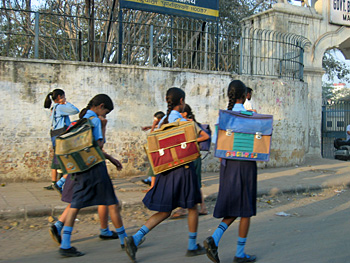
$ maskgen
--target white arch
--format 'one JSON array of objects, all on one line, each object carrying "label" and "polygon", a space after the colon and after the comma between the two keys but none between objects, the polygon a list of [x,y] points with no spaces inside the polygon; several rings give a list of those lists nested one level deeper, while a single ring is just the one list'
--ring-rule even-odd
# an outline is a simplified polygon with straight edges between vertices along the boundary
[{"label": "white arch", "polygon": [[334,31],[327,32],[320,36],[315,42],[312,46],[311,55],[311,64],[315,67],[321,67],[322,65],[322,60],[324,52],[329,49],[334,48],[338,48],[343,53],[346,58],[348,58],[350,54],[346,51],[347,47],[348,46],[343,44],[346,43],[350,40],[350,28],[343,26]]}]

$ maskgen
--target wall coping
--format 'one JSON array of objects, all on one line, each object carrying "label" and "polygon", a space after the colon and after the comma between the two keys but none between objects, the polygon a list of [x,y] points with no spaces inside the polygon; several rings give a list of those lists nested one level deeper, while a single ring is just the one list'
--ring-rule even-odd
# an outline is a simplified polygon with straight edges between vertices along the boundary
[{"label": "wall coping", "polygon": [[29,63],[58,64],[69,65],[89,67],[99,67],[114,68],[135,69],[152,70],[163,71],[180,72],[189,73],[187,72],[198,74],[204,74],[225,75],[229,76],[234,75],[233,73],[220,71],[209,71],[190,69],[160,67],[141,66],[135,65],[115,64],[105,63],[91,62],[69,61],[63,60],[41,59],[19,58],[17,58],[0,56],[0,61],[7,61],[18,62]]},{"label": "wall coping", "polygon": [[34,63],[43,64],[70,65],[88,67],[95,67],[116,68],[131,69],[152,70],[163,71],[188,73],[189,72],[195,74],[203,74],[207,75],[208,74],[217,75],[230,76],[233,80],[236,76],[247,77],[254,79],[265,79],[278,80],[292,82],[303,82],[299,80],[286,79],[275,76],[258,76],[246,74],[241,75],[228,72],[218,71],[207,71],[190,69],[170,68],[140,66],[134,65],[114,64],[91,62],[64,61],[64,60],[39,59],[16,58],[0,56],[0,61],[7,61],[23,63]]}]

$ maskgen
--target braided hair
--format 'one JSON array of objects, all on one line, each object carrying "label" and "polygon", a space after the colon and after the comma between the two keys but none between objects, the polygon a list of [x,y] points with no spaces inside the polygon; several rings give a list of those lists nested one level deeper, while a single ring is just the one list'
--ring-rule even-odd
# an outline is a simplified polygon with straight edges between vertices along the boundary
[{"label": "braided hair", "polygon": [[228,108],[227,106],[228,110],[232,110],[237,100],[245,98],[247,91],[247,89],[245,85],[242,81],[238,80],[233,80],[229,85],[227,94],[229,99]]},{"label": "braided hair", "polygon": [[55,101],[58,97],[59,95],[62,96],[66,93],[61,89],[56,89],[54,90],[47,95],[44,102],[44,108],[45,108],[49,109],[51,106],[52,101]]},{"label": "braided hair", "polygon": [[100,104],[104,104],[104,107],[110,111],[112,111],[114,108],[113,102],[109,96],[105,94],[98,94],[92,98],[84,109],[83,108],[79,114],[79,119],[83,118],[87,111],[91,109],[91,107],[95,106],[99,106]]},{"label": "braided hair", "polygon": [[166,95],[166,101],[168,106],[167,110],[166,117],[163,122],[163,124],[165,124],[169,123],[168,118],[171,112],[176,106],[180,105],[180,104],[181,97],[184,101],[185,97],[185,93],[182,89],[175,87],[171,87],[173,88],[168,89]]}]

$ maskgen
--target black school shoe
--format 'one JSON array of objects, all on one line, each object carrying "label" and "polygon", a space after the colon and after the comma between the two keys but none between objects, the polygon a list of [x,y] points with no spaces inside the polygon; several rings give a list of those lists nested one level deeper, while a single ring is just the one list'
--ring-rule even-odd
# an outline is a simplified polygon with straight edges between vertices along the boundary
[{"label": "black school shoe", "polygon": [[51,224],[49,231],[51,236],[53,240],[59,244],[61,244],[61,237],[58,232],[57,227],[53,224],[52,226]]},{"label": "black school shoe", "polygon": [[218,254],[218,248],[216,245],[214,240],[212,236],[211,236],[207,238],[206,238],[203,243],[206,250],[207,257],[212,261],[215,263],[220,263],[220,262]]},{"label": "black school shoe", "polygon": [[125,250],[130,259],[134,262],[136,261],[136,257],[137,247],[134,242],[134,240],[132,236],[129,236],[124,238],[125,248]]},{"label": "black school shoe", "polygon": [[112,235],[111,236],[103,235],[99,235],[99,237],[103,240],[120,239],[119,238],[118,234],[114,231],[110,231],[112,232]]},{"label": "black school shoe", "polygon": [[187,250],[186,256],[189,257],[197,256],[200,255],[204,255],[206,253],[205,249],[198,244],[197,245],[197,249],[195,250]]},{"label": "black school shoe", "polygon": [[44,187],[43,188],[47,190],[54,190],[53,185],[52,183],[51,185]]},{"label": "black school shoe", "polygon": [[60,255],[66,257],[77,257],[82,256],[85,254],[79,251],[74,247],[70,247],[69,249],[64,249],[60,248],[59,251]]},{"label": "black school shoe", "polygon": [[150,181],[146,179],[142,179],[141,181],[145,184],[149,185],[150,186],[151,185],[151,181]]},{"label": "black school shoe", "polygon": [[233,262],[234,263],[239,263],[254,262],[256,261],[256,256],[254,255],[247,255],[246,253],[245,257],[241,258],[235,256]]}]

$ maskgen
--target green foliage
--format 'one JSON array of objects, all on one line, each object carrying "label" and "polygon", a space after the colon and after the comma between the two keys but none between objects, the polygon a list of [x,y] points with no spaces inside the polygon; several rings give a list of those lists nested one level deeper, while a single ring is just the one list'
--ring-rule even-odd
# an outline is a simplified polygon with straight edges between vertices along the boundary
[{"label": "green foliage", "polygon": [[327,77],[329,82],[330,81],[334,81],[335,77],[336,77],[344,82],[349,82],[350,80],[350,70],[348,66],[343,62],[340,61],[335,58],[334,54],[335,50],[327,50],[324,55],[323,59],[323,63],[322,65],[326,72]]},{"label": "green foliage", "polygon": [[346,88],[337,89],[333,87],[332,83],[337,79],[344,83],[350,83],[350,70],[348,66],[343,62],[339,60],[335,57],[335,52],[338,52],[334,49],[326,51],[323,57],[323,63],[322,65],[326,75],[326,79],[322,85],[322,97],[326,99],[338,100],[340,99],[344,100],[348,100],[350,96],[350,89]]}]

